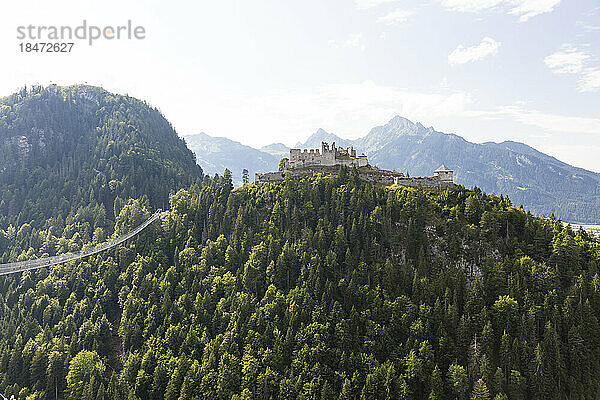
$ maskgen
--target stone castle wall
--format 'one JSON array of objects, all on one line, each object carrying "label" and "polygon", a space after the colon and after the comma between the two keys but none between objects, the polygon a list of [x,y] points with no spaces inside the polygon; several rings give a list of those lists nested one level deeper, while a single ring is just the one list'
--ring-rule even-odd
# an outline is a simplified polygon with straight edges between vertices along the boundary
[{"label": "stone castle wall", "polygon": [[322,142],[322,150],[316,149],[305,150],[295,149],[291,149],[289,159],[283,168],[290,169],[303,168],[309,166],[329,166],[344,165],[350,167],[354,166],[361,167],[368,165],[368,161],[366,156],[362,156],[356,157],[356,151],[351,147],[345,148],[337,148],[333,142],[330,149],[329,143]]},{"label": "stone castle wall", "polygon": [[300,168],[304,167],[308,165],[319,165],[332,166],[336,164],[335,152],[331,151],[325,151],[322,153],[317,149],[313,149],[301,151],[300,149],[290,149],[289,166],[291,168]]},{"label": "stone castle wall", "polygon": [[284,180],[285,176],[285,174],[281,171],[277,171],[279,172],[257,173],[255,175],[255,182],[257,183],[278,182]]},{"label": "stone castle wall", "polygon": [[[359,171],[359,176],[362,180],[376,184],[387,185],[385,186],[398,185],[412,187],[419,187],[427,189],[439,189],[450,188],[454,186],[454,182],[443,179],[438,176],[424,177],[407,177],[399,172],[380,170],[372,171]],[[315,167],[308,167],[304,169],[283,171],[266,173],[257,173],[254,181],[258,184],[272,182],[282,182],[286,177],[301,176],[310,176],[318,173],[324,175],[333,175],[338,172],[335,170]]]},{"label": "stone castle wall", "polygon": [[405,177],[401,178],[397,178],[394,183],[401,186],[418,187],[432,189],[437,189],[450,188],[454,186],[454,182],[442,179],[438,176],[433,176],[431,177],[421,177],[411,178]]},{"label": "stone castle wall", "polygon": [[255,174],[255,183],[279,182],[290,176],[307,176],[317,173],[328,175],[332,175],[338,172],[338,166],[355,167],[359,168],[359,177],[363,180],[377,184],[390,185],[396,184],[405,186],[429,188],[443,188],[453,186],[453,173],[443,165],[434,172],[434,176],[411,178],[407,177],[401,172],[382,170],[369,166],[367,157],[363,155],[356,157],[356,151],[351,147],[345,148],[336,148],[335,141],[330,147],[328,143],[322,142],[322,148],[309,150],[291,149],[289,159],[283,161],[283,171]]}]

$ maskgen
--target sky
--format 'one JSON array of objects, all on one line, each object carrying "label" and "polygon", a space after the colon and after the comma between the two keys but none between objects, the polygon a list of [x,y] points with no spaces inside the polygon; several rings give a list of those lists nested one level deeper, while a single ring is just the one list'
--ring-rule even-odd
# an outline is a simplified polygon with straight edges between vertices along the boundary
[{"label": "sky", "polygon": [[[447,133],[454,133],[476,143],[510,140],[523,142],[572,165],[600,172],[600,3],[596,0],[308,0],[294,2],[277,0],[161,1],[45,1],[24,0],[3,3],[0,19],[0,96],[9,95],[25,85],[55,83],[61,85],[83,83],[100,86],[108,90],[141,98],[160,109],[182,137],[201,132],[214,136],[223,136],[257,148],[278,141],[290,146],[308,137],[320,127],[343,138],[359,138],[397,114]],[[88,26],[113,27],[131,24],[144,27],[144,39],[97,40],[90,45],[87,40],[75,40],[71,53],[22,53],[19,45],[47,40],[34,38],[18,39],[18,26],[81,26],[85,19]]]}]

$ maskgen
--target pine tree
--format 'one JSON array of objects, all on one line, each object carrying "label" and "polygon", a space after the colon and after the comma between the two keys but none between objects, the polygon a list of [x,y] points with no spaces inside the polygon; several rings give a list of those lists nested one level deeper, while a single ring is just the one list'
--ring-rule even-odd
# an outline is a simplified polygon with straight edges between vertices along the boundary
[{"label": "pine tree", "polygon": [[471,396],[471,400],[488,400],[490,399],[490,395],[486,385],[482,379],[479,379],[475,382]]},{"label": "pine tree", "polygon": [[434,369],[431,374],[429,385],[431,389],[428,399],[431,400],[441,400],[443,397],[443,385],[442,376],[439,368],[437,364],[436,364]]},{"label": "pine tree", "polygon": [[454,363],[450,365],[448,373],[448,379],[453,391],[459,400],[465,399],[468,391],[468,379],[467,374],[464,368],[460,365]]},{"label": "pine tree", "polygon": [[350,400],[353,398],[352,391],[352,386],[351,381],[347,378],[345,378],[343,383],[342,385],[342,389],[339,396],[339,400]]}]

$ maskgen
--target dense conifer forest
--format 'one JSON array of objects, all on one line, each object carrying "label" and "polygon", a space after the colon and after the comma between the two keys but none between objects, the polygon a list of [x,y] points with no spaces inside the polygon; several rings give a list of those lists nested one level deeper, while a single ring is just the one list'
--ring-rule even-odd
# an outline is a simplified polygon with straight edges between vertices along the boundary
[{"label": "dense conifer forest", "polygon": [[[600,241],[555,220],[538,218],[504,198],[458,187],[438,193],[400,187],[380,187],[358,180],[356,171],[341,170],[339,176],[290,179],[280,184],[249,185],[233,191],[230,172],[194,184],[169,196],[172,213],[127,244],[80,262],[0,278],[0,392],[23,399],[429,399],[595,399],[600,391],[600,308]],[[94,225],[94,212],[81,213],[61,230],[40,230],[21,227],[0,231],[0,254],[35,257],[94,242],[92,237],[76,236],[79,226]],[[115,204],[115,235],[128,230],[149,216],[153,209],[147,197]]]},{"label": "dense conifer forest", "polygon": [[131,97],[112,94],[100,88],[83,85],[63,87],[54,86],[25,88],[10,96],[0,99],[0,228],[31,226],[60,232],[80,214],[89,213],[96,215],[98,219],[86,229],[78,228],[79,235],[94,235],[93,226],[110,231],[114,222],[114,202],[121,203],[127,199],[147,196],[152,206],[158,208],[167,204],[170,191],[189,186],[202,177],[202,170],[196,165],[194,156],[160,112],[141,101]]}]

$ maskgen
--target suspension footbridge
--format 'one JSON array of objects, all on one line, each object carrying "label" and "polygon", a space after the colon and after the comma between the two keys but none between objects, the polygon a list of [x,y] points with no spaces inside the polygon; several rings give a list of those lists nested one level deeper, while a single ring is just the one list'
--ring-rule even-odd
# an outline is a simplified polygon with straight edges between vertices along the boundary
[{"label": "suspension footbridge", "polygon": [[62,254],[55,256],[25,261],[16,262],[4,264],[0,264],[0,276],[10,274],[47,267],[79,259],[108,250],[120,244],[137,235],[141,232],[153,222],[162,216],[170,213],[170,211],[165,211],[159,210],[146,221],[131,231],[119,237],[89,248],[84,249],[80,251]]}]

